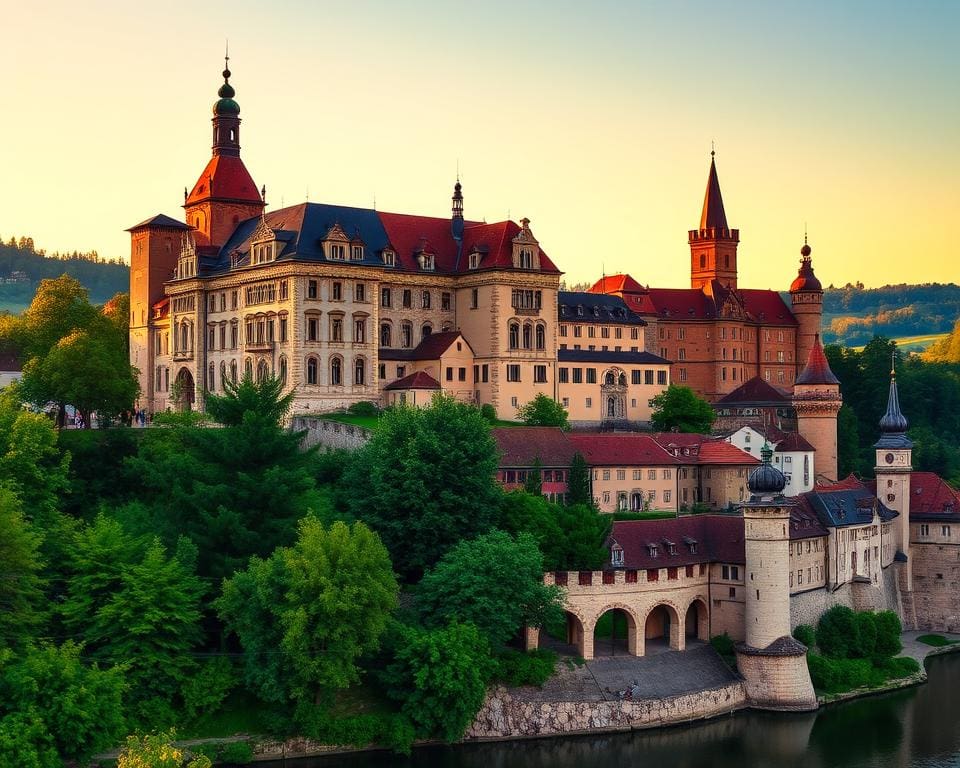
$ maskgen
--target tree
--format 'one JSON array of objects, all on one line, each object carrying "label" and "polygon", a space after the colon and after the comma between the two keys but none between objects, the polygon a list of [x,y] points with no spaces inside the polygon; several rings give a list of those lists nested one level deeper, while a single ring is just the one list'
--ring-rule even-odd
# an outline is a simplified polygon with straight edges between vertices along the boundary
[{"label": "tree", "polygon": [[475,407],[461,403],[450,397],[437,396],[429,408],[396,408],[385,412],[371,441],[355,454],[341,485],[347,510],[377,531],[390,552],[396,569],[408,580],[415,581],[422,571],[434,563],[456,542],[488,530],[494,521],[500,492],[494,478],[500,460],[488,425]]},{"label": "tree", "polygon": [[601,568],[609,556],[609,552],[604,545],[611,527],[611,516],[599,512],[594,507],[580,504],[566,506],[549,502],[546,498],[533,496],[525,491],[513,491],[504,494],[501,504],[500,526],[512,534],[525,532],[533,536],[543,556],[544,570],[592,570]]},{"label": "tree", "polygon": [[468,726],[472,723],[484,700],[487,680],[492,670],[492,663],[487,642],[476,627],[468,623],[453,623],[433,630],[400,625],[393,646],[392,661],[381,675],[390,697],[402,704],[402,710],[424,735],[440,737],[449,743],[460,739]]},{"label": "tree", "polygon": [[660,431],[669,431],[675,429],[680,432],[708,434],[716,417],[715,413],[709,402],[699,396],[689,387],[671,384],[668,388],[650,400],[653,409],[651,420],[654,429]]},{"label": "tree", "polygon": [[200,600],[205,590],[203,583],[194,575],[195,547],[187,540],[182,540],[177,552],[170,556],[157,538],[147,548],[141,561],[123,569],[119,586],[107,603],[97,610],[88,633],[90,657],[114,662],[123,661],[127,666],[126,675],[135,704],[149,704],[151,698],[168,703],[197,667],[191,654],[202,638]]},{"label": "tree", "polygon": [[90,665],[81,660],[79,645],[68,642],[59,647],[47,643],[31,649],[21,657],[0,661],[0,715],[4,724],[10,718],[27,718],[36,752],[42,754],[51,749],[63,759],[86,763],[91,755],[114,746],[124,727],[121,700],[126,685],[122,668],[101,669],[96,664]]},{"label": "tree", "polygon": [[175,731],[129,736],[123,749],[118,757],[117,768],[211,768],[211,759],[202,755],[190,758],[184,750],[174,745]]},{"label": "tree", "polygon": [[859,655],[860,644],[859,627],[854,611],[846,606],[836,605],[831,608],[820,617],[816,632],[816,644],[824,656],[840,659],[853,658]]},{"label": "tree", "polygon": [[97,309],[89,302],[87,290],[74,278],[64,274],[57,278],[41,280],[30,305],[24,312],[14,338],[25,360],[44,357],[57,343],[75,330],[88,328],[97,315]]},{"label": "tree", "polygon": [[590,471],[585,459],[581,453],[577,452],[573,457],[568,477],[568,490],[566,500],[569,505],[593,505],[590,478]]},{"label": "tree", "polygon": [[567,412],[561,404],[543,393],[538,393],[535,398],[519,408],[517,412],[517,419],[529,426],[535,426],[558,427],[568,431],[570,427]]},{"label": "tree", "polygon": [[440,627],[452,621],[469,622],[475,625],[494,648],[501,646],[516,635],[524,623],[537,627],[559,614],[561,594],[557,587],[543,584],[543,558],[532,535],[523,532],[514,537],[502,531],[495,530],[471,540],[462,542],[451,549],[434,568],[425,574],[417,589],[417,603],[427,626]]},{"label": "tree", "polygon": [[531,470],[527,472],[524,483],[524,490],[531,495],[538,496],[542,495],[542,465],[539,457],[537,457]]},{"label": "tree", "polygon": [[838,474],[841,479],[852,473],[860,473],[860,447],[858,423],[856,415],[852,407],[845,403],[840,409],[837,420],[838,454]]},{"label": "tree", "polygon": [[256,382],[250,373],[246,373],[238,383],[224,378],[224,395],[208,393],[205,399],[205,407],[208,414],[216,421],[227,426],[240,426],[254,420],[265,426],[276,426],[281,422],[292,404],[294,395],[293,391],[283,395],[283,382],[277,377],[267,376]]},{"label": "tree", "polygon": [[[327,528],[316,518],[308,517],[301,522],[295,546],[278,549],[268,561],[252,557],[249,568],[224,582],[223,594],[216,604],[221,618],[238,637],[245,652],[246,678],[266,701],[282,701],[288,698],[320,702],[333,692],[353,684],[359,679],[355,661],[364,653],[377,649],[389,616],[397,606],[399,589],[385,547],[367,525],[336,522]],[[281,658],[266,658],[281,649]]]},{"label": "tree", "polygon": [[33,631],[42,623],[44,616],[44,581],[42,575],[43,562],[39,553],[41,538],[23,517],[19,500],[11,490],[0,486],[0,592],[0,647],[21,645],[31,639]]}]

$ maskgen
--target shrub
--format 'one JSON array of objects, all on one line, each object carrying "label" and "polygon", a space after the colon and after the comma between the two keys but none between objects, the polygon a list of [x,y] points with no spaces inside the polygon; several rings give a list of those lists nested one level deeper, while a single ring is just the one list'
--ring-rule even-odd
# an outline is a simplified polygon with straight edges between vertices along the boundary
[{"label": "shrub", "polygon": [[834,691],[837,687],[837,674],[833,661],[822,656],[812,653],[808,653],[807,657],[808,667],[812,683],[816,689],[823,691]]},{"label": "shrub", "polygon": [[501,653],[496,657],[493,678],[507,685],[515,687],[526,685],[540,687],[553,675],[557,657],[556,653],[548,649],[538,649],[524,653],[514,650],[508,650]]},{"label": "shrub", "polygon": [[897,657],[883,660],[880,664],[880,668],[886,675],[888,679],[895,679],[909,676],[918,673],[921,668],[919,662],[910,657]]},{"label": "shrub", "polygon": [[[373,745],[385,746],[404,754],[409,754],[415,734],[414,728],[406,717],[398,713],[335,715],[326,708],[304,701],[297,706],[294,716],[295,723],[304,735],[331,745],[362,747]],[[224,760],[228,759],[224,752]]]},{"label": "shrub", "polygon": [[347,410],[348,413],[352,415],[364,417],[376,417],[380,411],[378,407],[375,403],[367,401],[361,401],[350,405]]},{"label": "shrub", "polygon": [[485,403],[480,408],[481,415],[485,420],[491,424],[497,423],[497,415],[496,410],[493,405],[489,403]]},{"label": "shrub", "polygon": [[873,658],[875,654],[876,650],[878,632],[877,629],[876,616],[873,612],[867,611],[855,613],[858,630],[859,640],[859,651],[857,655],[864,658]]},{"label": "shrub", "polygon": [[860,647],[859,629],[854,612],[850,608],[843,606],[834,606],[824,613],[819,620],[816,633],[816,644],[824,656],[836,659],[850,658],[858,654]]},{"label": "shrub", "polygon": [[237,673],[228,657],[220,656],[203,662],[197,672],[189,676],[180,688],[187,716],[192,719],[217,710],[238,681]]},{"label": "shrub", "polygon": [[722,635],[718,635],[711,638],[710,642],[715,651],[722,656],[733,656],[735,653],[733,641],[725,631]]},{"label": "shrub", "polygon": [[251,745],[248,741],[237,741],[224,744],[221,756],[221,761],[225,763],[243,765],[251,762],[253,757],[253,749]]},{"label": "shrub", "polygon": [[799,624],[793,631],[793,637],[800,642],[807,646],[808,649],[814,648],[815,642],[815,630],[811,625],[803,624]]},{"label": "shrub", "polygon": [[901,652],[902,646],[900,637],[902,626],[899,617],[892,611],[880,611],[875,616],[875,621],[877,632],[875,651],[876,656],[880,658],[887,658],[895,656]]}]

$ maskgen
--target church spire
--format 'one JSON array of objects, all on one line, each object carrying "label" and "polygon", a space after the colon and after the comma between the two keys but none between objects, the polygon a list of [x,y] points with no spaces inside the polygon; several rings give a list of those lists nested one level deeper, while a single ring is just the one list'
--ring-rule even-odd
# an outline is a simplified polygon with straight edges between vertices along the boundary
[{"label": "church spire", "polygon": [[453,238],[459,242],[462,241],[464,229],[462,186],[458,176],[454,188],[454,192],[452,198],[452,207],[451,230]]},{"label": "church spire", "polygon": [[879,426],[883,434],[900,434],[905,433],[909,426],[908,420],[902,413],[900,407],[896,380],[895,365],[895,357],[892,361],[887,407],[884,416],[880,418]]},{"label": "church spire", "polygon": [[711,160],[703,206],[700,224],[701,230],[714,228],[721,231],[728,229],[727,221],[715,163],[715,151],[711,150]]}]

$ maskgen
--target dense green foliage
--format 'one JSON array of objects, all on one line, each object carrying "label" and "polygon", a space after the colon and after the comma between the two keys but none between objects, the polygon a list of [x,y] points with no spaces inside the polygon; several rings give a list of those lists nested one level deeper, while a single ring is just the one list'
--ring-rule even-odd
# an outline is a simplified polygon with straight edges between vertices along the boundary
[{"label": "dense green foliage", "polygon": [[174,745],[175,731],[163,732],[131,736],[127,738],[126,743],[118,758],[117,768],[211,768],[211,759],[205,755],[190,757],[188,752]]},{"label": "dense green foliage", "polygon": [[554,673],[557,660],[557,653],[548,649],[541,648],[532,651],[522,652],[512,649],[503,650],[495,657],[494,662],[493,678],[499,682],[512,687],[527,686],[541,687]]},{"label": "dense green foliage", "polygon": [[815,645],[816,639],[815,630],[811,625],[805,624],[801,624],[795,627],[792,634],[794,638],[808,647],[811,648]]},{"label": "dense green foliage", "polygon": [[567,502],[571,505],[593,505],[590,480],[589,468],[583,455],[577,451],[573,457],[568,477],[568,485]]},{"label": "dense green foliage", "polygon": [[364,521],[377,531],[390,551],[396,570],[407,579],[415,578],[439,559],[457,541],[482,533],[494,524],[500,491],[494,478],[498,463],[496,448],[487,423],[476,408],[439,395],[428,409],[404,407],[386,410],[371,441],[355,455],[345,473],[343,486],[349,490],[344,499],[345,506],[354,517]]},{"label": "dense green foliage", "polygon": [[0,486],[0,567],[0,650],[6,646],[21,646],[29,641],[36,629],[42,625],[46,608],[44,593],[45,582],[42,575],[43,562],[40,555],[41,538],[23,516],[18,496],[11,490]]},{"label": "dense green foliage", "polygon": [[716,416],[713,407],[704,399],[698,396],[691,388],[680,385],[670,384],[667,389],[650,400],[653,410],[650,421],[656,431],[668,431],[675,430],[685,433],[709,433]]},{"label": "dense green foliage", "polygon": [[517,412],[517,419],[528,426],[558,427],[565,430],[570,428],[567,411],[559,402],[542,393],[538,393],[534,399],[519,408]]},{"label": "dense green foliage", "polygon": [[543,558],[533,537],[526,532],[515,536],[496,530],[471,540],[461,542],[448,551],[436,566],[425,574],[417,589],[417,603],[427,626],[440,627],[452,621],[473,623],[493,648],[500,647],[517,635],[524,624],[537,627],[542,625],[551,612],[559,612],[560,596],[559,588],[543,584]]},{"label": "dense green foliage", "polygon": [[[824,348],[831,367],[840,380],[845,407],[841,409],[838,427],[838,456],[841,473],[852,471],[862,476],[872,476],[875,460],[873,445],[879,437],[878,423],[886,408],[890,381],[891,355],[895,356],[900,406],[911,425],[908,434],[914,443],[913,469],[934,472],[949,480],[960,483],[960,450],[955,437],[960,433],[960,364],[927,362],[915,355],[903,356],[893,341],[877,336],[860,351],[831,346]],[[857,436],[859,444],[855,446],[853,435]]]}]

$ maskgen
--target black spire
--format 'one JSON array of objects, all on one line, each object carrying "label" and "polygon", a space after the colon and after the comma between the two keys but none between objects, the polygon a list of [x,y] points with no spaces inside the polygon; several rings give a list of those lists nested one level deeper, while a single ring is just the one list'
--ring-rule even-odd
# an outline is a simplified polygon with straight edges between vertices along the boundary
[{"label": "black spire", "polygon": [[711,150],[711,160],[700,225],[701,230],[715,228],[720,231],[728,230],[728,226],[715,164],[715,152]]},{"label": "black spire", "polygon": [[881,436],[875,447],[884,448],[894,447],[899,448],[907,448],[912,447],[912,443],[905,434],[909,426],[909,422],[901,411],[900,407],[896,380],[895,369],[892,364],[887,407],[886,411],[879,421]]},{"label": "black spire", "polygon": [[464,228],[462,187],[458,175],[454,188],[454,193],[452,197],[452,208],[451,231],[453,238],[458,241],[462,241]]}]

